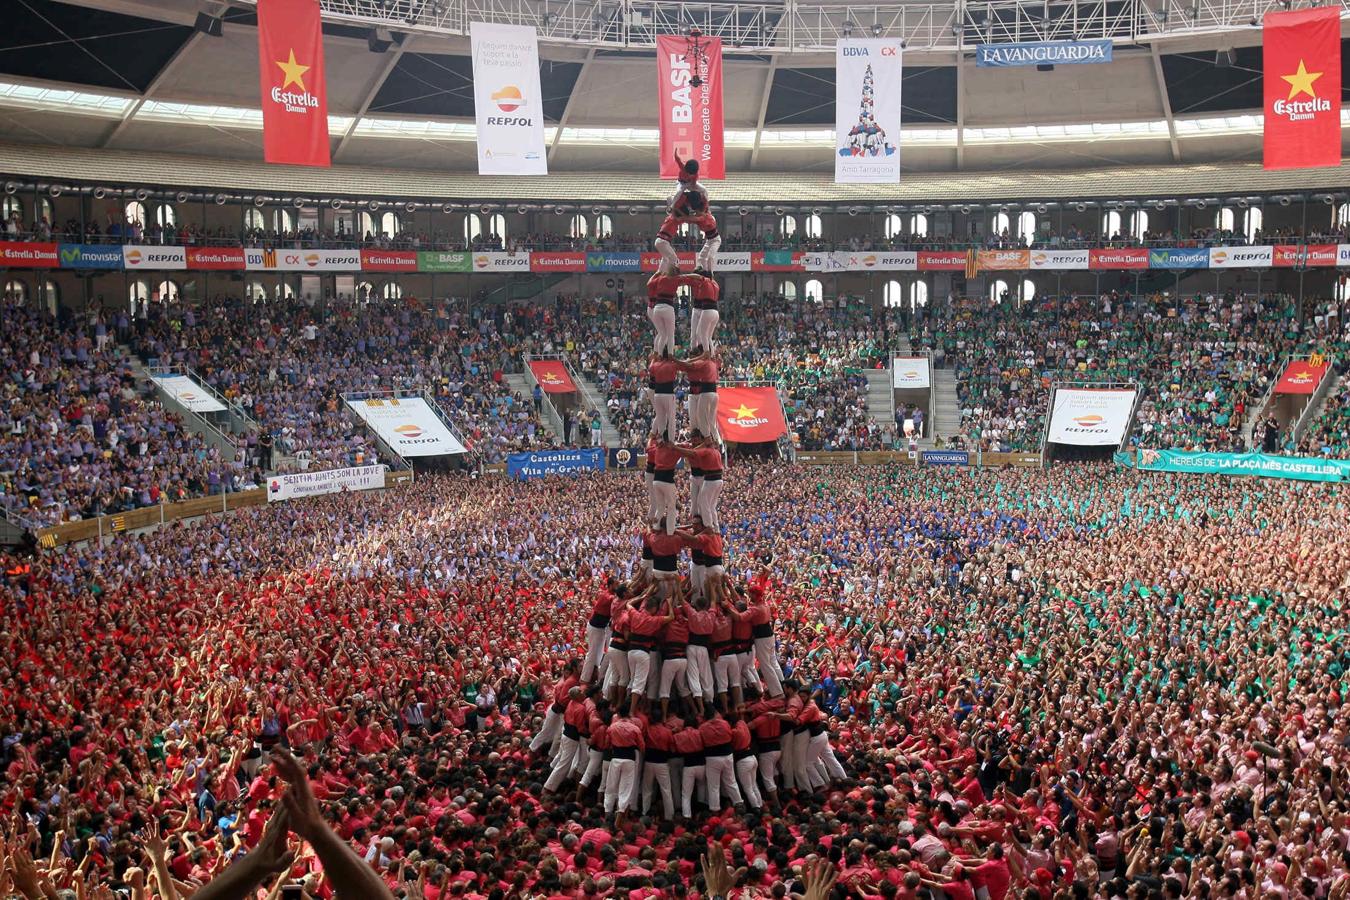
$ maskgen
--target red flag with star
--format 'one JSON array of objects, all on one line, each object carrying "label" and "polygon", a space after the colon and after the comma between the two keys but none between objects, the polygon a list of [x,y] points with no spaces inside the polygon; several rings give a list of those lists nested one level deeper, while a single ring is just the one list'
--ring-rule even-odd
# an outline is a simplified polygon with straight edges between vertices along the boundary
[{"label": "red flag with star", "polygon": [[258,0],[259,63],[264,131],[264,154],[266,162],[327,167],[331,165],[321,22],[319,0]]},{"label": "red flag with star", "polygon": [[1341,161],[1341,51],[1339,9],[1333,7],[1266,13],[1264,21],[1264,168],[1281,169],[1338,166]]},{"label": "red flag with star", "polygon": [[717,421],[724,441],[738,443],[754,443],[774,441],[787,432],[781,401],[774,387],[738,387],[719,385],[718,392]]}]

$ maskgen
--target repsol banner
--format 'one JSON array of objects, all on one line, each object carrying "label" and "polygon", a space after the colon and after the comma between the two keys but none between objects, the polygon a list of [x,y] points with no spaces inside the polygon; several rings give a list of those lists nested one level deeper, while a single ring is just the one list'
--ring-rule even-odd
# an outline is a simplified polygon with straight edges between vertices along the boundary
[{"label": "repsol banner", "polygon": [[603,470],[605,465],[605,452],[602,448],[520,453],[507,455],[507,473],[509,477],[524,480],[563,474]]}]

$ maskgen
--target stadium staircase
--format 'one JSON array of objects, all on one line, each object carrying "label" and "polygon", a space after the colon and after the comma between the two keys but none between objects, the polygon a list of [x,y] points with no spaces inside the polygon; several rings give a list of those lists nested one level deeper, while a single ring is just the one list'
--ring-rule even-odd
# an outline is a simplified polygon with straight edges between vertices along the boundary
[{"label": "stadium staircase", "polygon": [[[165,409],[178,417],[186,428],[201,436],[206,445],[218,450],[224,459],[234,459],[237,451],[236,435],[259,429],[258,424],[213,389],[194,371],[185,367],[179,367],[179,373],[189,376],[220,402],[228,407],[227,412],[219,414],[221,420],[216,422],[184,406],[163,390],[153,375],[158,370],[151,370],[125,345],[118,345],[140,387],[152,389],[157,400]],[[279,454],[274,457],[274,463],[281,462]]]},{"label": "stadium staircase", "polygon": [[515,280],[509,280],[484,295],[484,301],[491,304],[532,300],[571,276],[561,273],[552,273],[541,275],[532,275]]},{"label": "stadium staircase", "polygon": [[934,435],[939,435],[948,443],[952,437],[960,432],[960,405],[957,392],[955,374],[951,368],[933,369],[933,405],[932,426],[919,443],[921,447],[930,448],[934,445]]},{"label": "stadium staircase", "polygon": [[[602,430],[602,439],[606,447],[620,447],[620,435],[610,419],[604,397],[595,384],[587,377],[573,370],[573,377],[579,387],[584,405],[589,409],[593,409],[599,411]],[[578,435],[578,443],[589,444],[589,435]],[[589,427],[589,422],[585,422],[586,427]]]},{"label": "stadium staircase", "polygon": [[868,382],[867,395],[868,416],[882,428],[894,426],[894,399],[893,378],[891,369],[869,369],[863,370]]},{"label": "stadium staircase", "polygon": [[[561,443],[564,438],[561,418],[546,392],[543,396],[539,419],[548,430]],[[534,382],[528,372],[522,373],[505,373],[504,379],[507,386],[511,391],[523,398],[528,403],[532,404]]]}]

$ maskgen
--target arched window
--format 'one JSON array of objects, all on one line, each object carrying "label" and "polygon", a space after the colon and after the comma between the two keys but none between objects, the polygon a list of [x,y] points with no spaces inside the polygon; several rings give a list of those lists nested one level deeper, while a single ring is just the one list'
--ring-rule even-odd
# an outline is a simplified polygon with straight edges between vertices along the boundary
[{"label": "arched window", "polygon": [[1036,296],[1036,287],[1034,282],[1028,278],[1022,281],[1021,290],[1021,296],[1019,302],[1023,304],[1028,303],[1034,300]]},{"label": "arched window", "polygon": [[392,238],[400,234],[401,230],[401,221],[399,215],[393,211],[387,211],[380,217],[380,234],[386,237]]},{"label": "arched window", "polygon": [[1037,229],[1037,218],[1034,212],[1028,211],[1023,211],[1018,218],[1018,236],[1027,244],[1031,243],[1035,238]]},{"label": "arched window", "polygon": [[265,285],[260,281],[251,281],[245,287],[244,294],[245,298],[255,303],[267,300],[267,291]]},{"label": "arched window", "polygon": [[506,220],[502,214],[492,214],[488,220],[488,230],[490,235],[494,235],[503,242],[507,239],[507,233]]},{"label": "arched window", "polygon": [[1339,205],[1335,212],[1334,221],[1336,226],[1341,227],[1350,227],[1350,202],[1344,202]]},{"label": "arched window", "polygon": [[596,217],[594,224],[594,230],[593,234],[596,239],[603,239],[611,237],[613,233],[612,219],[608,214],[603,214]]},{"label": "arched window", "polygon": [[689,285],[682,284],[677,287],[677,300],[684,302],[692,302],[692,291]]},{"label": "arched window", "polygon": [[885,307],[900,307],[903,302],[903,291],[901,283],[893,280],[887,282],[883,289],[883,303]]},{"label": "arched window", "polygon": [[782,215],[779,221],[779,229],[780,237],[789,237],[795,235],[797,228],[797,222],[795,216],[789,215]]},{"label": "arched window", "polygon": [[170,204],[165,203],[159,205],[156,210],[156,222],[160,225],[166,228],[176,226],[176,215],[174,207]]},{"label": "arched window", "polygon": [[483,235],[480,217],[475,213],[468,213],[464,219],[463,233],[466,244],[471,244]]},{"label": "arched window", "polygon": [[387,300],[397,300],[402,298],[403,294],[401,284],[394,282],[389,282],[383,285],[382,294],[383,298]]},{"label": "arched window", "polygon": [[356,284],[356,299],[360,302],[368,302],[377,296],[377,292],[375,286],[370,282],[364,281]]},{"label": "arched window", "polygon": [[1008,294],[1009,290],[1009,286],[1007,282],[1001,279],[991,282],[989,290],[989,298],[992,303],[997,304],[1004,302],[1005,294],[1009,300],[1016,300]]},{"label": "arched window", "polygon": [[791,281],[785,281],[780,284],[780,294],[786,300],[795,300],[798,295],[797,285]]},{"label": "arched window", "polygon": [[144,311],[145,306],[149,301],[151,294],[151,288],[149,282],[144,279],[137,279],[129,284],[128,289],[130,309],[133,317]]},{"label": "arched window", "polygon": [[1335,282],[1334,287],[1334,297],[1337,302],[1345,302],[1350,301],[1350,279],[1342,279],[1338,278]]},{"label": "arched window", "polygon": [[577,239],[585,237],[588,232],[587,218],[582,214],[578,213],[573,215],[570,221],[569,232],[569,238]]},{"label": "arched window", "polygon": [[27,285],[22,280],[12,279],[6,282],[4,294],[7,299],[20,303],[26,302],[28,294]]},{"label": "arched window", "polygon": [[179,285],[171,279],[167,279],[159,283],[157,288],[158,300],[165,303],[172,302],[177,302],[179,298]]},{"label": "arched window", "polygon": [[890,214],[886,216],[884,223],[884,234],[887,240],[893,239],[902,234],[902,220],[900,216],[896,214]]},{"label": "arched window", "polygon": [[817,304],[823,303],[823,286],[821,281],[817,279],[811,279],[806,282],[804,288],[804,296],[806,301]]},{"label": "arched window", "polygon": [[700,228],[693,222],[686,222],[681,225],[678,233],[680,237],[691,239],[696,239],[700,234]]},{"label": "arched window", "polygon": [[284,280],[279,280],[274,288],[273,295],[276,300],[293,300],[297,296],[294,284]]},{"label": "arched window", "polygon": [[377,220],[371,212],[361,211],[357,217],[359,237],[363,238],[367,235],[374,237],[378,235]]},{"label": "arched window", "polygon": [[921,307],[926,307],[929,299],[929,288],[926,281],[916,281],[910,284],[910,303],[912,308]]},{"label": "arched window", "polygon": [[929,237],[929,223],[928,216],[922,212],[911,215],[909,222],[910,234],[917,237]]},{"label": "arched window", "polygon": [[144,226],[147,223],[148,219],[145,205],[140,201],[134,200],[127,203],[124,211],[127,222],[137,224]]},{"label": "arched window", "polygon": [[1121,233],[1122,227],[1122,218],[1120,212],[1116,210],[1109,210],[1103,214],[1102,221],[1102,238],[1109,240],[1114,239]]},{"label": "arched window", "polygon": [[822,232],[822,219],[818,214],[812,213],[805,219],[805,236],[809,239],[820,239]]},{"label": "arched window", "polygon": [[1138,209],[1133,212],[1131,218],[1130,236],[1136,241],[1143,242],[1149,226],[1149,215],[1147,211],[1142,209]]},{"label": "arched window", "polygon": [[6,194],[0,202],[0,213],[6,222],[17,215],[22,223],[24,212],[24,207],[21,198]]},{"label": "arched window", "polygon": [[1233,208],[1229,207],[1222,207],[1215,212],[1215,228],[1221,231],[1232,232],[1234,229],[1235,217]]},{"label": "arched window", "polygon": [[49,224],[54,222],[53,209],[52,203],[48,198],[44,197],[38,199],[38,219],[46,219]]},{"label": "arched window", "polygon": [[1010,219],[1007,213],[1000,211],[993,216],[991,220],[991,234],[1000,235],[1004,232],[1009,230],[1010,226]]},{"label": "arched window", "polygon": [[275,231],[279,233],[288,233],[293,231],[293,224],[294,220],[290,211],[286,209],[276,209],[273,214],[273,226]]},{"label": "arched window", "polygon": [[1263,226],[1263,211],[1261,208],[1253,207],[1246,210],[1244,218],[1244,233],[1248,242],[1251,243],[1255,242],[1257,234],[1260,232]]},{"label": "arched window", "polygon": [[[262,231],[266,230],[265,221],[262,211],[256,208],[249,208],[245,210],[244,221],[245,229],[249,231]],[[363,213],[363,217],[367,215]]]},{"label": "arched window", "polygon": [[53,281],[49,279],[43,282],[40,287],[41,299],[50,314],[55,315],[59,302],[60,293],[58,285]]}]

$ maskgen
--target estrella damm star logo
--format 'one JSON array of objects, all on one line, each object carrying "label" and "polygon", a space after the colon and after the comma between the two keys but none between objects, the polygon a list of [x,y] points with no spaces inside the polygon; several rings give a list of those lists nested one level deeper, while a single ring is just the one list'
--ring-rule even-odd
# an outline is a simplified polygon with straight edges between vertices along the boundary
[{"label": "estrella damm star logo", "polygon": [[293,48],[289,51],[289,57],[287,61],[276,61],[276,65],[281,69],[285,77],[282,86],[283,90],[292,85],[297,85],[302,92],[307,90],[304,80],[305,73],[309,71],[311,66],[298,63]]},{"label": "estrella damm star logo", "polygon": [[735,418],[739,420],[746,419],[750,419],[754,418],[758,408],[750,408],[742,403],[739,408],[735,411]]},{"label": "estrella damm star logo", "polygon": [[1313,86],[1316,81],[1322,77],[1323,72],[1307,72],[1304,60],[1300,59],[1297,71],[1292,74],[1280,76],[1291,86],[1286,100],[1292,100],[1302,94],[1306,94],[1316,100],[1317,94]]}]

